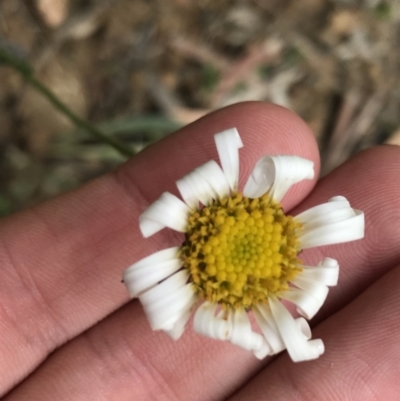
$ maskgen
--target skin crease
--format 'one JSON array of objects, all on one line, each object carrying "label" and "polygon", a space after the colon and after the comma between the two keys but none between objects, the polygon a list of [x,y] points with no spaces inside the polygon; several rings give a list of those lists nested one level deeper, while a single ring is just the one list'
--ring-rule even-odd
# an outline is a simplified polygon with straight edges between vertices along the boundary
[{"label": "skin crease", "polygon": [[315,180],[301,182],[292,189],[283,202],[287,210],[297,205],[294,214],[337,195],[347,196],[353,206],[366,212],[366,239],[352,243],[307,250],[301,257],[311,265],[326,256],[337,258],[341,266],[340,284],[330,292],[327,303],[315,319],[314,338],[323,338],[327,352],[317,361],[295,364],[284,354],[271,361],[258,362],[251,354],[232,345],[207,339],[194,334],[189,321],[186,333],[178,342],[173,342],[165,334],[152,332],[137,301],[130,302],[120,279],[123,269],[150,253],[179,243],[181,236],[166,230],[146,240],[141,237],[137,222],[139,214],[165,190],[176,192],[174,181],[211,158],[218,158],[212,138],[214,133],[236,125],[245,145],[240,151],[241,170],[240,181],[242,187],[254,164],[262,154],[294,154],[313,160],[318,173],[318,150],[311,132],[299,118],[285,109],[265,103],[248,103],[231,106],[207,116],[146,150],[114,172],[64,196],[3,220],[0,226],[1,262],[0,299],[0,391],[6,401],[41,400],[222,400],[238,390],[233,399],[324,400],[394,400],[400,389],[395,378],[399,359],[394,333],[399,332],[398,291],[394,287],[399,277],[400,252],[397,239],[400,233],[400,184],[397,179],[400,166],[400,148],[380,147],[361,153],[319,182],[311,194]]}]

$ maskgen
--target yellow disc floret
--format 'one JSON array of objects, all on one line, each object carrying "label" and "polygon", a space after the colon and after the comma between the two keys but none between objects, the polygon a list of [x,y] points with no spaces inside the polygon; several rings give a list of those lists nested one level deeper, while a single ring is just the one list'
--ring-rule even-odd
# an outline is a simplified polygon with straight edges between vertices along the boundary
[{"label": "yellow disc floret", "polygon": [[215,201],[190,215],[186,238],[181,248],[181,257],[185,268],[189,271],[192,282],[201,298],[231,308],[243,307],[248,308],[260,303],[266,303],[269,294],[276,294],[288,288],[288,283],[302,270],[297,266],[301,263],[297,256],[299,252],[298,230],[302,227],[290,217],[285,215],[280,204],[270,199],[267,195],[254,199],[247,198],[238,192],[230,196]]}]

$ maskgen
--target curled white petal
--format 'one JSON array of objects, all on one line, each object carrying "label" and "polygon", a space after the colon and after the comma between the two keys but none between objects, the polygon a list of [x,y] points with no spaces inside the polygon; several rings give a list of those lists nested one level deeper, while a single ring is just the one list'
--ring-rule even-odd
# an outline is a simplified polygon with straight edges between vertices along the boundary
[{"label": "curled white petal", "polygon": [[[165,300],[165,304],[160,309],[160,315],[164,314],[164,322],[160,324],[159,328],[166,332],[174,339],[177,339],[183,332],[184,327],[190,316],[188,316],[188,312],[193,306],[197,300],[197,296],[193,290],[192,284],[187,284],[178,291],[177,297],[171,297]],[[170,304],[166,305],[168,301]]]},{"label": "curled white petal", "polygon": [[[264,359],[266,356],[271,355],[271,349],[268,343],[265,339],[262,339],[261,346],[261,347],[252,350],[256,358],[260,360]],[[259,334],[255,333],[253,334],[257,334],[257,335]]]},{"label": "curled white petal", "polygon": [[182,270],[177,273],[171,276],[167,279],[155,287],[143,293],[140,297],[141,302],[145,305],[149,305],[172,294],[176,291],[185,286],[188,281],[189,275],[186,270]]},{"label": "curled white petal", "polygon": [[327,286],[317,281],[310,279],[306,278],[300,274],[294,278],[291,282],[292,283],[314,297],[324,302],[328,294],[329,290]]},{"label": "curled white petal", "polygon": [[339,221],[327,223],[322,220],[321,225],[316,226],[304,232],[300,232],[299,239],[301,248],[305,249],[313,247],[343,243],[363,238],[365,226],[364,213],[358,210],[353,209],[354,215]]},{"label": "curled white petal", "polygon": [[261,158],[256,164],[245,186],[243,194],[248,197],[253,198],[259,197],[268,192],[273,199],[280,202],[292,185],[306,179],[314,179],[314,162],[297,156],[283,155],[281,156],[266,156]]},{"label": "curled white petal", "polygon": [[172,247],[155,253],[137,262],[124,271],[123,280],[132,298],[138,296],[142,292],[147,290],[177,271],[181,268],[182,263],[177,256],[179,247]]},{"label": "curled white petal", "polygon": [[303,224],[311,223],[314,219],[327,214],[333,211],[344,209],[348,209],[351,208],[350,204],[346,198],[342,196],[337,196],[328,200],[328,202],[315,206],[305,211],[294,217],[294,220]]},{"label": "curled white petal", "polygon": [[295,321],[298,327],[306,338],[307,340],[311,339],[312,335],[311,329],[308,323],[305,318],[299,317],[301,318],[296,318]]},{"label": "curled white petal", "polygon": [[182,316],[186,312],[188,305],[193,302],[195,295],[192,284],[187,282],[189,277],[187,271],[181,270],[164,281],[148,290],[142,293],[139,297],[151,326],[153,330],[169,330],[173,329],[174,325]]},{"label": "curled white petal", "polygon": [[[271,349],[271,354],[276,354],[282,351],[286,348],[285,343],[284,343],[269,307],[265,305],[261,305],[253,309],[254,315],[259,326],[265,338]],[[295,319],[297,326],[307,340],[311,338],[311,330],[309,325],[304,318],[300,317]]]},{"label": "curled white petal", "polygon": [[253,332],[251,326],[247,313],[244,310],[238,309],[233,311],[233,327],[231,337],[229,341],[233,344],[245,349],[249,350],[253,352],[257,358],[262,359],[269,354],[271,350],[268,344],[265,340],[260,334]]},{"label": "curled white petal", "polygon": [[174,340],[178,340],[182,335],[184,331],[186,323],[187,323],[189,319],[192,312],[193,307],[195,304],[197,300],[195,296],[193,296],[186,306],[181,312],[181,314],[179,318],[175,322],[170,329],[163,330]]},{"label": "curled white petal", "polygon": [[256,164],[251,173],[246,183],[243,191],[243,195],[250,198],[256,198],[260,197],[271,189],[275,180],[275,166],[271,157],[265,156],[260,159]]},{"label": "curled white petal", "polygon": [[314,340],[309,340],[303,332],[296,321],[282,303],[274,296],[269,296],[269,304],[274,318],[280,334],[284,342],[290,356],[294,362],[316,359],[324,352],[324,346],[322,340],[318,339]]},{"label": "curled white petal", "polygon": [[308,279],[317,281],[324,284],[328,286],[333,286],[337,285],[339,273],[339,266],[337,260],[330,258],[325,258],[317,267],[300,265],[299,267],[302,268],[301,276]]},{"label": "curled white petal", "polygon": [[253,332],[247,314],[244,310],[238,310],[225,312],[223,311],[217,313],[218,305],[207,301],[202,304],[195,313],[194,322],[194,331],[198,333],[214,339],[229,341],[233,344],[245,349],[250,350],[260,359],[262,359],[269,354],[271,350],[268,344],[260,334]]},{"label": "curled white petal", "polygon": [[232,321],[228,319],[228,316],[224,317],[220,315],[216,316],[218,306],[217,304],[206,301],[198,308],[195,314],[193,326],[196,333],[212,338],[222,340],[227,340],[230,338],[232,330]]},{"label": "curled white petal", "polygon": [[187,227],[187,216],[189,215],[190,211],[189,207],[177,197],[165,191],[158,200],[157,200],[146,209],[139,218],[139,223],[142,234],[146,238],[166,227],[173,229],[180,232],[185,232]]},{"label": "curled white petal", "polygon": [[285,349],[285,345],[279,333],[278,328],[272,315],[269,307],[265,305],[261,305],[253,307],[253,312],[256,320],[262,332],[272,351],[271,353],[274,354],[278,353]]},{"label": "curled white petal", "polygon": [[320,309],[324,302],[322,299],[314,297],[306,291],[300,289],[294,288],[290,288],[280,294],[280,298],[284,299],[296,305],[296,308],[299,314],[309,319],[315,316],[315,315]]},{"label": "curled white petal", "polygon": [[238,132],[236,128],[232,128],[227,130],[226,130],[219,133],[214,136],[215,141],[220,161],[224,172],[230,187],[232,191],[237,190],[239,177],[239,154],[238,150],[243,147],[243,143]]},{"label": "curled white petal", "polygon": [[361,211],[351,208],[350,204],[347,199],[341,196],[337,196],[332,198],[326,203],[311,208],[296,216],[294,220],[303,225],[299,236],[300,244],[303,249],[313,247],[346,242],[364,238],[364,215]]},{"label": "curled white petal", "polygon": [[345,221],[355,216],[356,216],[356,211],[352,209],[348,201],[343,197],[336,197],[331,199],[326,203],[312,208],[295,217],[295,220],[303,224],[302,230],[302,234],[305,235],[315,229],[324,226],[334,223]]},{"label": "curled white petal", "polygon": [[281,298],[286,299],[296,304],[299,313],[309,319],[315,316],[325,301],[329,291],[328,287],[324,284],[315,280],[307,278],[301,274],[300,274],[290,282],[299,288],[291,288],[281,294]]},{"label": "curled white petal", "polygon": [[311,222],[304,224],[302,233],[304,234],[311,231],[316,228],[334,223],[347,220],[355,216],[356,214],[354,210],[350,208],[345,208],[337,210],[325,214],[313,219]]},{"label": "curled white petal", "polygon": [[225,196],[229,194],[229,185],[223,172],[218,164],[214,161],[210,161],[197,168],[176,182],[178,188],[182,197],[189,207],[194,208],[198,208],[199,202],[204,205],[208,205],[212,199]]}]

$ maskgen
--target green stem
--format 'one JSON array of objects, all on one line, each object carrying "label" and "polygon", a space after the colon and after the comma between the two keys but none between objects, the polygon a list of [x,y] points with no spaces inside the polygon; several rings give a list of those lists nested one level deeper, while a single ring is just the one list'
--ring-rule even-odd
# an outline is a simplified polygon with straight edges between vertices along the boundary
[{"label": "green stem", "polygon": [[0,45],[0,61],[3,61],[11,66],[20,73],[23,78],[52,103],[54,107],[69,118],[75,125],[84,129],[100,140],[108,144],[117,150],[122,154],[129,157],[133,156],[134,154],[133,150],[126,146],[118,140],[109,136],[95,126],[80,117],[76,114],[64,103],[47,87],[40,81],[34,77],[32,67],[23,60],[13,56],[10,52],[5,49]]},{"label": "green stem", "polygon": [[49,100],[56,108],[70,119],[76,126],[81,127],[85,129],[91,133],[97,138],[113,147],[117,150],[122,154],[129,157],[134,155],[134,152],[129,148],[119,141],[109,136],[93,125],[87,121],[83,119],[77,115],[62,102],[61,102],[53,92],[34,77],[32,76],[30,77],[25,77],[26,80]]}]

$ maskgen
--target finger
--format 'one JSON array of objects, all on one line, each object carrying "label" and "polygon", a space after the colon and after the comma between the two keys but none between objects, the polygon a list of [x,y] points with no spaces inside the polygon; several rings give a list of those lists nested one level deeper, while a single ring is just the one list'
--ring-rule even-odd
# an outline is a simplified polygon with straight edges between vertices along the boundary
[{"label": "finger", "polygon": [[[213,137],[213,133],[235,126],[240,130],[245,146],[241,154],[241,183],[260,156],[265,153],[284,153],[300,155],[314,161],[318,172],[318,153],[314,138],[305,124],[296,116],[283,108],[263,103],[247,103],[226,108],[206,117],[147,149],[114,173],[99,179],[78,190],[30,210],[3,220],[0,230],[0,259],[2,267],[0,285],[0,352],[0,394],[31,371],[56,347],[80,333],[125,303],[128,297],[120,279],[123,269],[139,259],[169,244],[170,230],[165,230],[150,240],[143,240],[138,228],[138,217],[164,190],[174,190],[174,181],[200,164],[217,157]],[[299,184],[293,190],[286,205],[290,207],[301,200],[312,188],[313,182],[307,181]],[[139,316],[139,321],[143,323],[143,315],[135,309]]]},{"label": "finger", "polygon": [[[230,345],[202,338],[190,332],[176,343],[161,334],[150,332],[138,304],[133,303],[89,331],[90,343],[100,344],[96,350],[83,338],[69,344],[62,354],[55,354],[38,373],[28,380],[19,394],[29,394],[36,388],[48,389],[48,394],[65,385],[75,388],[75,378],[80,375],[86,379],[78,388],[80,393],[88,397],[96,392],[90,383],[101,383],[102,391],[110,394],[116,392],[123,398],[148,399],[158,392],[165,393],[165,399],[174,399],[174,394],[178,394],[185,400],[221,399],[252,375],[261,365],[249,354]],[[305,202],[310,206],[323,201],[336,194],[346,195],[359,208],[366,211],[367,221],[367,235],[365,240],[324,249],[322,253],[339,258],[347,280],[340,279],[339,291],[334,292],[330,298],[331,308],[338,308],[342,303],[342,299],[351,299],[353,290],[357,285],[364,286],[390,268],[399,256],[396,243],[396,225],[389,227],[384,217],[389,213],[393,216],[393,207],[397,208],[400,184],[393,180],[398,158],[398,150],[386,147],[364,152],[357,156],[320,183]],[[380,181],[363,178],[366,166],[371,166],[377,163],[380,174]],[[373,256],[382,245],[386,251],[388,259]],[[115,370],[124,372],[120,381],[114,381]],[[51,374],[56,366],[63,367],[59,377]],[[308,256],[319,260],[323,258],[323,254],[313,253]],[[80,369],[79,364],[83,355],[87,364]],[[385,188],[390,186],[391,190],[384,196],[381,186]],[[390,241],[388,246],[379,242]],[[379,210],[375,209],[375,203],[379,203]],[[56,380],[50,384],[49,376]],[[112,359],[103,358],[104,353]],[[367,279],[362,280],[368,270]],[[350,253],[355,252],[356,259]],[[302,209],[308,205],[302,204]]]},{"label": "finger", "polygon": [[292,364],[285,355],[272,363],[238,393],[230,401],[255,400],[295,401],[316,400],[333,401],[356,400],[393,401],[398,400],[400,385],[398,377],[398,368],[400,361],[400,352],[397,335],[400,331],[400,298],[398,290],[398,283],[400,279],[400,266],[388,273],[342,310],[318,326],[315,331],[316,336],[326,339],[326,354],[319,359],[308,363]]},{"label": "finger", "polygon": [[222,399],[254,374],[260,367],[260,362],[249,353],[229,344],[210,340],[195,334],[189,329],[177,343],[162,333],[150,331],[143,315],[141,306],[137,301],[124,307],[115,314],[61,348],[52,355],[8,397],[4,401],[22,401],[36,399],[43,401],[58,400],[90,401],[99,399],[121,401],[129,401],[166,400],[164,401],[218,400]]}]

